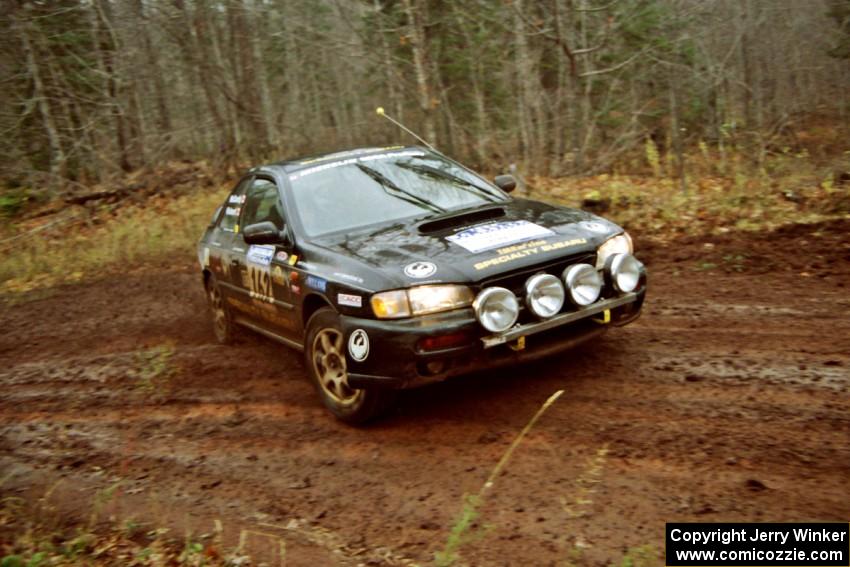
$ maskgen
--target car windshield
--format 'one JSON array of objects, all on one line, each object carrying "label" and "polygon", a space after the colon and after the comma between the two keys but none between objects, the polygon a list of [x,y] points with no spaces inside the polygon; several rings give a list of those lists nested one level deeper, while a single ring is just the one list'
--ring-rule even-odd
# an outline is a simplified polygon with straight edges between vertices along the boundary
[{"label": "car windshield", "polygon": [[430,217],[457,210],[507,201],[508,197],[498,189],[476,175],[452,162],[433,154],[420,150],[404,150],[395,152],[365,155],[318,165],[297,171],[289,176],[298,214],[307,236],[314,237],[335,232],[352,230],[372,225],[417,217]]}]

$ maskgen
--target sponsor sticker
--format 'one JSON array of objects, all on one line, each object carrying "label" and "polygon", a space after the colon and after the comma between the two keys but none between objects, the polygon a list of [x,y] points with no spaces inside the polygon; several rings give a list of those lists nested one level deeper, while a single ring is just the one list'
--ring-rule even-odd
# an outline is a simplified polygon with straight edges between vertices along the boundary
[{"label": "sponsor sticker", "polygon": [[338,296],[338,304],[341,305],[353,307],[362,307],[362,297],[358,295],[339,293]]},{"label": "sponsor sticker", "polygon": [[609,232],[608,227],[604,224],[600,222],[592,221],[584,221],[579,224],[583,227],[592,232],[599,233],[605,233]]},{"label": "sponsor sticker", "polygon": [[298,260],[298,256],[294,254],[292,254],[289,258],[287,262],[290,266],[294,266],[297,262]]},{"label": "sponsor sticker", "polygon": [[462,247],[473,254],[531,239],[547,237],[556,234],[549,229],[525,220],[519,220],[487,224],[466,229],[445,238],[449,241]]},{"label": "sponsor sticker", "polygon": [[209,267],[210,263],[210,252],[209,247],[204,247],[203,251],[202,266],[205,267]]},{"label": "sponsor sticker", "polygon": [[346,273],[334,272],[334,276],[350,281],[362,284],[364,280],[360,277]]},{"label": "sponsor sticker", "polygon": [[436,265],[430,262],[419,261],[406,265],[403,272],[409,277],[419,279],[428,277],[434,274],[437,270]]},{"label": "sponsor sticker", "polygon": [[277,261],[285,263],[287,262],[289,258],[289,254],[284,251],[280,251],[276,253],[275,258]]},{"label": "sponsor sticker", "polygon": [[272,278],[275,283],[279,285],[285,285],[287,281],[286,277],[281,267],[276,265],[272,269]]},{"label": "sponsor sticker", "polygon": [[349,337],[348,345],[349,353],[353,360],[360,362],[366,359],[369,353],[369,339],[365,330],[361,329],[356,329]]},{"label": "sponsor sticker", "polygon": [[319,291],[325,292],[327,287],[327,281],[321,278],[313,276],[308,275],[306,281],[306,285],[311,288],[315,289]]},{"label": "sponsor sticker", "polygon": [[247,260],[248,262],[264,266],[268,266],[271,262],[274,252],[275,247],[271,245],[251,245],[248,250],[247,255]]}]

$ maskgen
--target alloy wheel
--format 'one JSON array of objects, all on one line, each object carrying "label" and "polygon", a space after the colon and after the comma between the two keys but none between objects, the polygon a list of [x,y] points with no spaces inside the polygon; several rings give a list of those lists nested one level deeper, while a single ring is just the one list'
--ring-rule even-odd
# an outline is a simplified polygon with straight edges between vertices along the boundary
[{"label": "alloy wheel", "polygon": [[332,328],[324,328],[317,333],[313,341],[312,350],[312,362],[320,385],[324,392],[335,402],[342,405],[352,405],[363,395],[363,390],[353,389],[348,384],[345,355],[343,349],[343,336],[341,332]]}]

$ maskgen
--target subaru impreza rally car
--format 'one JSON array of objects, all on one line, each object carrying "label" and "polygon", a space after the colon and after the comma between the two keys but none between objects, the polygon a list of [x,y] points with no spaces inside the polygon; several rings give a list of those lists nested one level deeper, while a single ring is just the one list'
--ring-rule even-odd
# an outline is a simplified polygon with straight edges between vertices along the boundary
[{"label": "subaru impreza rally car", "polygon": [[325,406],[341,420],[358,424],[386,410],[396,391],[483,369],[518,363],[557,353],[638,318],[646,291],[646,269],[633,254],[632,238],[617,225],[590,213],[509,196],[516,183],[510,175],[498,176],[492,183],[435,151],[416,146],[360,149],[254,167],[242,178],[216,212],[199,243],[198,254],[218,341],[229,343],[239,325],[304,352],[307,370]]}]

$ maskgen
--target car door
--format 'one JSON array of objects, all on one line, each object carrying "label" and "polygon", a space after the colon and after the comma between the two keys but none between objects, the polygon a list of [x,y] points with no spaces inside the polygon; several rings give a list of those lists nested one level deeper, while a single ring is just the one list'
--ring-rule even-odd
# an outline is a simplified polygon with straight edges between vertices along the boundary
[{"label": "car door", "polygon": [[280,244],[247,245],[242,234],[245,227],[262,222],[272,222],[279,231],[285,231],[286,221],[279,189],[272,177],[257,175],[250,183],[242,209],[239,224],[240,229],[236,231],[231,248],[233,254],[234,282],[243,296],[239,306],[246,316],[258,325],[290,338],[295,336],[297,329],[289,273],[291,269],[287,262],[290,251]]},{"label": "car door", "polygon": [[239,220],[246,197],[246,193],[254,177],[250,175],[242,179],[233,190],[221,208],[213,227],[207,239],[206,264],[215,276],[219,283],[226,300],[231,303],[235,296],[233,287],[236,283],[237,278],[241,279],[239,275],[234,273],[233,252],[234,238],[239,230]]}]

